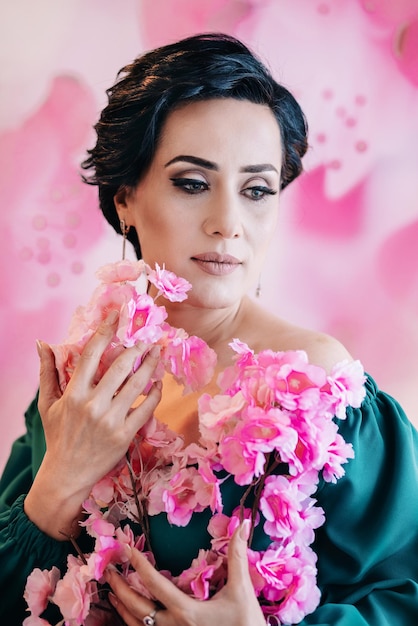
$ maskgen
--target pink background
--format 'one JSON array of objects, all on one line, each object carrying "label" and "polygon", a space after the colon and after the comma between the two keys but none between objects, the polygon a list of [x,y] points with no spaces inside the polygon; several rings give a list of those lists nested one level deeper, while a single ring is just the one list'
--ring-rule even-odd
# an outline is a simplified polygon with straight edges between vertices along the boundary
[{"label": "pink background", "polygon": [[118,69],[142,51],[196,32],[219,30],[241,37],[269,63],[276,77],[295,93],[305,110],[311,127],[311,147],[305,163],[307,174],[283,194],[280,223],[262,279],[262,298],[267,306],[295,322],[334,334],[361,360],[380,385],[401,400],[414,423],[418,420],[418,0],[118,0],[74,0],[62,3],[51,0],[13,0],[0,8],[0,189],[2,202],[0,237],[0,306],[1,412],[0,467],[5,463],[12,440],[24,431],[23,412],[36,391],[38,366],[35,338],[57,343],[64,338],[74,306],[85,302],[95,284],[94,271],[99,265],[119,258],[119,241],[105,224],[97,208],[96,190],[80,183],[78,165],[93,140],[91,127],[105,101],[104,90],[113,83]]}]

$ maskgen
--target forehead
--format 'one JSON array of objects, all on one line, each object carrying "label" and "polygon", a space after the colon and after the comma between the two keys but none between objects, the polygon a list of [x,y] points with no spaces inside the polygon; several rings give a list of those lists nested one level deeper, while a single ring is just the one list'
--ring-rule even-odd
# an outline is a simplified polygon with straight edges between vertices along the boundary
[{"label": "forehead", "polygon": [[171,112],[164,123],[155,156],[155,160],[169,160],[178,154],[195,154],[221,164],[225,160],[235,159],[239,162],[252,163],[271,162],[277,166],[281,165],[282,144],[279,125],[270,108],[266,105],[256,104],[249,101],[226,98],[198,101],[186,104]]}]

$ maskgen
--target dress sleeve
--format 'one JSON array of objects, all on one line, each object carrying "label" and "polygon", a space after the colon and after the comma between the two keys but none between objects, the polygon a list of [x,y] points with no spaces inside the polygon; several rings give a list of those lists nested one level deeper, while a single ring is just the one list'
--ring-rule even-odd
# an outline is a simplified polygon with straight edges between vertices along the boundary
[{"label": "dress sleeve", "polygon": [[315,612],[304,619],[302,626],[411,626],[418,623],[418,434],[394,399],[377,389],[373,379],[367,381],[367,395],[360,409],[349,409],[347,419],[340,422],[340,432],[346,441],[352,441],[356,456],[346,464],[346,474],[335,484],[323,484],[318,494],[318,504],[324,508],[326,517],[325,525],[317,531],[315,547],[318,557],[318,583],[322,592],[321,604]]},{"label": "dress sleeve", "polygon": [[13,443],[12,451],[0,481],[0,624],[21,624],[25,616],[26,604],[22,597],[27,577],[34,568],[49,569],[54,565],[61,567],[65,565],[70,546],[69,542],[60,542],[51,538],[38,529],[28,518],[24,512],[23,505],[26,494],[30,488],[40,459],[44,451],[44,443],[41,424],[37,408],[37,398],[30,406],[26,414],[27,433]]}]

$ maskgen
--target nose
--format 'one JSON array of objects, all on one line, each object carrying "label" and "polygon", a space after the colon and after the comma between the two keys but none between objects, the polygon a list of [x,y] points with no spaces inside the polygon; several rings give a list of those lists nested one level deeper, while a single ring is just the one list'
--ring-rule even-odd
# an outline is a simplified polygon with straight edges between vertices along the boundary
[{"label": "nose", "polygon": [[224,191],[213,195],[207,207],[207,213],[204,225],[205,232],[210,235],[228,239],[238,238],[242,236],[243,232],[242,213],[242,208],[240,205],[239,197],[228,191]]}]

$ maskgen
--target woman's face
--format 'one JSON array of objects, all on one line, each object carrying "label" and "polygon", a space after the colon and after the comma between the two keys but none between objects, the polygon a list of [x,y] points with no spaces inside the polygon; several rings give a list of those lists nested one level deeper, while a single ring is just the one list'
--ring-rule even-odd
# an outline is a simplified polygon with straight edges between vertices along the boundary
[{"label": "woman's face", "polygon": [[156,263],[188,280],[193,286],[187,302],[191,305],[212,308],[222,308],[235,305],[258,279],[269,242],[274,232],[278,212],[281,160],[281,141],[279,127],[270,109],[266,106],[233,99],[215,99],[185,105],[168,116],[150,169],[135,188],[115,195],[115,201],[119,217],[137,230],[144,260],[152,267]]}]

